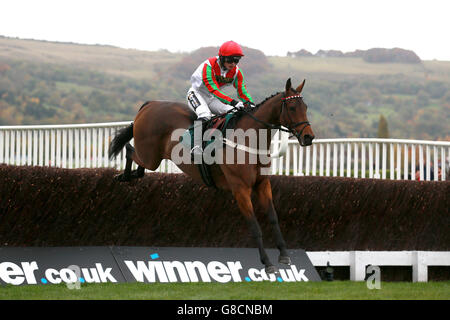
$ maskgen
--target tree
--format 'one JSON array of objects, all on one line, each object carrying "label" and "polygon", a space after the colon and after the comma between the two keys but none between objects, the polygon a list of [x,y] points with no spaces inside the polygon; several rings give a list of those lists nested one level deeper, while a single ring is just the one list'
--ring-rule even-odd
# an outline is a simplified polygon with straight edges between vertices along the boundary
[{"label": "tree", "polygon": [[417,95],[415,100],[416,106],[421,107],[425,107],[429,105],[430,101],[429,95],[424,90],[420,90]]},{"label": "tree", "polygon": [[389,138],[388,122],[387,122],[386,118],[382,115],[380,115],[378,126],[378,130],[377,137],[380,138]]}]

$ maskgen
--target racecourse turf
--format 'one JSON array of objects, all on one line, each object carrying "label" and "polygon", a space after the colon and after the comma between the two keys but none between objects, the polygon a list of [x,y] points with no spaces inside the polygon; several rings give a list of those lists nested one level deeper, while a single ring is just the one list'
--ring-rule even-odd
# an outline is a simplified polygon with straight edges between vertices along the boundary
[{"label": "racecourse turf", "polygon": [[445,281],[422,283],[400,282],[381,282],[381,289],[368,289],[366,282],[336,281],[329,282],[288,283],[268,282],[234,283],[221,284],[217,283],[158,283],[154,284],[134,283],[114,284],[110,283],[104,284],[82,284],[80,289],[70,289],[64,284],[54,285],[0,286],[0,300],[90,300],[167,300],[287,300],[450,300],[450,281]]}]

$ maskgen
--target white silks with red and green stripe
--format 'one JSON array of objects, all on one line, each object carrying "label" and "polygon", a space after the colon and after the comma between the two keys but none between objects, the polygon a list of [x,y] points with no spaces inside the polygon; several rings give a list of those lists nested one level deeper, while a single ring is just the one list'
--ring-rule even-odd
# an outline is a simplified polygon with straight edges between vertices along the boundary
[{"label": "white silks with red and green stripe", "polygon": [[236,66],[231,70],[223,70],[220,66],[218,56],[207,59],[200,65],[191,76],[192,89],[194,89],[203,95],[206,101],[213,97],[217,99],[221,102],[227,105],[234,105],[238,102],[223,92],[221,88],[232,84],[237,90],[238,99],[245,103],[254,103],[252,98],[248,92],[245,83],[244,77],[242,72],[238,66]]}]

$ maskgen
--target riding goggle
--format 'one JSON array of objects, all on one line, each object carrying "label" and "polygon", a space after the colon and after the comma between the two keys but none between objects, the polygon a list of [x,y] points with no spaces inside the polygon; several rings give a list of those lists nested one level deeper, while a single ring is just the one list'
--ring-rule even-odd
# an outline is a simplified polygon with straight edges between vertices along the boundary
[{"label": "riding goggle", "polygon": [[233,56],[229,57],[224,57],[225,60],[223,60],[227,63],[234,63],[238,64],[241,58],[242,57],[236,56]]}]

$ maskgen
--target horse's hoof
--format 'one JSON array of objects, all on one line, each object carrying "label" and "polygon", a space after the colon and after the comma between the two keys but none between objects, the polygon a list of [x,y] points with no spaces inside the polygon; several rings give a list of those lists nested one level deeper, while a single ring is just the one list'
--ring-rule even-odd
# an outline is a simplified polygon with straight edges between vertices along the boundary
[{"label": "horse's hoof", "polygon": [[144,177],[144,173],[141,173],[136,170],[134,171],[132,171],[130,175],[130,180],[133,179],[138,179]]},{"label": "horse's hoof", "polygon": [[278,273],[278,269],[274,266],[269,266],[265,267],[265,270],[266,274],[273,274]]},{"label": "horse's hoof", "polygon": [[292,265],[291,260],[289,256],[279,256],[279,263],[287,265],[291,265],[291,263]]},{"label": "horse's hoof", "polygon": [[119,174],[114,176],[114,179],[120,182],[127,182],[131,181],[131,178],[129,177],[127,177],[123,174]]}]

